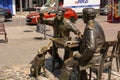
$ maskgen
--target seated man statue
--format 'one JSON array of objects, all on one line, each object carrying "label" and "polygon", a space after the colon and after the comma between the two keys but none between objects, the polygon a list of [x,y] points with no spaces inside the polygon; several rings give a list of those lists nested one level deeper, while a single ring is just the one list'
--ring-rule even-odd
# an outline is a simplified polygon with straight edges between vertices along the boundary
[{"label": "seated man statue", "polygon": [[[97,53],[101,50],[100,49],[105,41],[105,37],[104,32],[100,24],[94,20],[96,16],[96,13],[94,8],[84,8],[83,11],[83,20],[86,25],[84,31],[82,39],[79,50],[79,53],[76,54],[72,57],[66,60],[63,65],[62,70],[60,75],[59,80],[69,80],[72,72],[73,68],[79,66],[84,66],[90,63],[94,64],[98,62],[98,59],[94,58],[96,54],[97,55],[100,55],[100,53]],[[85,70],[81,71],[82,76],[81,74],[79,77],[80,77],[80,80],[87,80],[87,75]]]},{"label": "seated man statue", "polygon": [[[70,35],[70,31],[74,32],[75,34],[79,34],[79,30],[75,27],[71,21],[65,18],[64,17],[64,11],[62,9],[58,9],[60,10],[56,11],[56,17],[50,18],[44,18],[44,14],[42,13],[40,13],[40,16],[39,23],[44,24],[45,24],[49,25],[53,27],[53,34],[54,32],[53,37],[56,38],[63,38],[67,40],[69,39]],[[57,69],[61,68],[63,63],[61,59],[58,54],[57,49],[58,49],[56,45],[54,49],[56,63],[57,61],[59,63],[58,67],[55,68]],[[68,59],[69,55],[69,51],[67,50],[65,50],[65,52],[64,59]],[[52,56],[52,47],[51,45],[48,51]]]}]

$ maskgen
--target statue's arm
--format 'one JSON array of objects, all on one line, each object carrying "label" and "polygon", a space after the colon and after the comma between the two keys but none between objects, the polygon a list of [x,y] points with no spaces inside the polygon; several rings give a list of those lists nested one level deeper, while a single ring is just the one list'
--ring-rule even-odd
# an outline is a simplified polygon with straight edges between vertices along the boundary
[{"label": "statue's arm", "polygon": [[90,29],[86,29],[88,30],[85,30],[82,41],[81,45],[81,49],[80,53],[82,53],[82,56],[80,58],[81,61],[84,61],[89,59],[93,57],[96,47],[96,42],[94,34],[94,31]]},{"label": "statue's arm", "polygon": [[69,20],[67,20],[68,25],[69,27],[67,28],[71,29],[69,30],[75,33],[73,34],[80,34],[81,33],[77,27],[76,29],[76,26]]},{"label": "statue's arm", "polygon": [[44,18],[44,14],[42,13],[38,14],[40,15],[39,22],[38,20],[39,23],[48,25],[53,26],[54,22],[54,17],[52,18]]}]

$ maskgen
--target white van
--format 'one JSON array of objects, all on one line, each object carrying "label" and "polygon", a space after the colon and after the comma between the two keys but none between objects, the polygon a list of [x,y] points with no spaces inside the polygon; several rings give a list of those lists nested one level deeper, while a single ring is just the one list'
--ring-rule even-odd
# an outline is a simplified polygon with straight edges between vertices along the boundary
[{"label": "white van", "polygon": [[100,9],[100,0],[64,0],[63,3],[63,7],[68,7],[73,9],[77,14],[81,14],[84,7],[85,8],[91,8]]},{"label": "white van", "polygon": [[[94,8],[98,10],[100,9],[100,0],[59,0],[59,3],[57,4],[62,3],[62,7],[66,7],[71,8],[78,14],[81,14],[84,7],[85,8]],[[55,2],[51,4],[49,3],[51,2],[47,2],[46,4],[41,7],[41,10],[43,10],[48,7],[54,7],[56,3],[57,2]]]}]

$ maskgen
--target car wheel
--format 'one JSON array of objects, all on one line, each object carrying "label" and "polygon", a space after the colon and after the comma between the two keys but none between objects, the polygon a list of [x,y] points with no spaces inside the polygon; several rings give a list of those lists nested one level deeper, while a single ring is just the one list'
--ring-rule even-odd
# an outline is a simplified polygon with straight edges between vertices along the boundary
[{"label": "car wheel", "polygon": [[5,20],[5,16],[4,15],[0,15],[0,21],[4,22]]},{"label": "car wheel", "polygon": [[70,21],[74,23],[76,20],[76,18],[72,16],[68,19],[72,20]]}]

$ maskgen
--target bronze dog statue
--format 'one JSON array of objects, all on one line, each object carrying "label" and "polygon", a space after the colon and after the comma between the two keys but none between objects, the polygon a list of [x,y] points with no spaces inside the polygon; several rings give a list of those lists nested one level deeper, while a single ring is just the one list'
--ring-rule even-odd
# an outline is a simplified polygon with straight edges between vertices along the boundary
[{"label": "bronze dog statue", "polygon": [[35,57],[32,62],[32,64],[30,68],[31,75],[35,77],[36,78],[40,75],[41,71],[41,68],[43,68],[43,73],[45,77],[46,75],[44,63],[45,61],[45,56],[47,52],[47,51],[45,47],[44,47],[40,49],[39,49],[38,53]]}]

